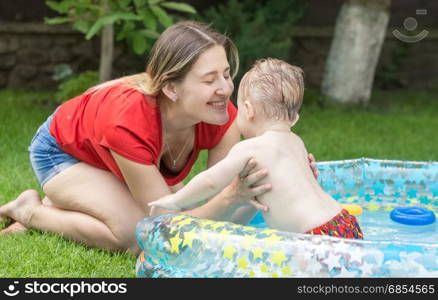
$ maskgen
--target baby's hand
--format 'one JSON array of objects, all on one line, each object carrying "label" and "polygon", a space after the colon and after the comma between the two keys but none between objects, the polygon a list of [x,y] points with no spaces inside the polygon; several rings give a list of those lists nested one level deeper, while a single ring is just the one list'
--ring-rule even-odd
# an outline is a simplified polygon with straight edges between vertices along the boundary
[{"label": "baby's hand", "polygon": [[167,195],[155,201],[148,203],[148,206],[160,207],[161,208],[173,210],[182,210],[182,208],[175,203],[175,198],[173,194],[169,194],[171,195]]}]

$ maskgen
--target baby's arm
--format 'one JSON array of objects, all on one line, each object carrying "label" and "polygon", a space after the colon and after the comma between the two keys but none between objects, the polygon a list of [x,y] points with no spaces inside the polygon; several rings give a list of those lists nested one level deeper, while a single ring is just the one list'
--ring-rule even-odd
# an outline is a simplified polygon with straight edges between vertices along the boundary
[{"label": "baby's arm", "polygon": [[209,198],[218,193],[230,183],[232,179],[242,171],[250,157],[249,151],[245,150],[244,143],[240,142],[231,149],[226,157],[215,165],[195,176],[184,188],[173,194],[166,196],[148,204],[150,206],[156,206],[169,209],[179,210],[190,206],[201,201]]}]

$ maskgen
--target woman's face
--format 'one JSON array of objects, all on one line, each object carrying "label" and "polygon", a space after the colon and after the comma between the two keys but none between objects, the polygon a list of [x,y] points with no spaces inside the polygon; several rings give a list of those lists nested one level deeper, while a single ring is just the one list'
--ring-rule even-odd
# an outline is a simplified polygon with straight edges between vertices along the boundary
[{"label": "woman's face", "polygon": [[221,125],[227,122],[229,118],[227,109],[228,101],[233,91],[234,87],[230,74],[230,67],[223,46],[214,46],[200,55],[198,59],[182,81],[175,84],[176,91],[178,100],[182,106],[185,113],[196,122],[205,122],[210,124]]}]

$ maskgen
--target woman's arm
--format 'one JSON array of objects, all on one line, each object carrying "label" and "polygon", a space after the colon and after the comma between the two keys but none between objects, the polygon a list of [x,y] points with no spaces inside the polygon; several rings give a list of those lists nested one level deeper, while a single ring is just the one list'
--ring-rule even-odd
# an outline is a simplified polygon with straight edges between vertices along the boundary
[{"label": "woman's arm", "polygon": [[149,208],[148,203],[167,195],[171,194],[171,191],[161,174],[155,165],[145,165],[134,162],[112,151],[111,153],[122,173],[126,183],[134,199],[148,214],[149,212]]},{"label": "woman's arm", "polygon": [[[111,151],[111,153],[119,167],[122,173],[126,183],[134,199],[141,207],[145,209],[146,214],[149,214],[149,207],[147,204],[172,193],[156,166],[152,165],[145,165],[134,162],[116,153]],[[217,220],[229,220],[230,214],[243,204],[235,200],[233,191],[224,192],[230,189],[226,188],[222,193],[222,197],[217,197],[204,205],[184,212],[186,214],[201,218],[207,218]],[[160,208],[156,208],[153,212],[154,215],[168,213],[173,211]]]},{"label": "woman's arm", "polygon": [[244,168],[250,158],[251,150],[245,142],[238,143],[231,149],[226,157],[213,166],[202,172],[197,174],[184,188],[173,194],[164,197],[156,201],[149,203],[149,206],[156,206],[164,208],[179,210],[190,207],[192,205],[209,198],[217,194],[225,188],[231,182],[234,177],[239,175]]}]

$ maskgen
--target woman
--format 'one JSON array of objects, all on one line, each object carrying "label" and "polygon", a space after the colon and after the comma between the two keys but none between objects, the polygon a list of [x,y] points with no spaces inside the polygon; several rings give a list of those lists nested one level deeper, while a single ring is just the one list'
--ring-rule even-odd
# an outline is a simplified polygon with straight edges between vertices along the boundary
[{"label": "woman", "polygon": [[[35,190],[25,191],[15,200],[0,208],[0,220],[8,218],[15,220],[14,224],[4,230],[3,234],[24,230],[29,227],[61,234],[70,239],[87,245],[117,251],[128,251],[137,255],[139,248],[135,240],[135,227],[138,222],[149,215],[148,203],[181,188],[183,179],[187,176],[201,149],[208,149],[208,168],[224,157],[232,146],[239,141],[240,135],[235,124],[236,109],[229,99],[233,91],[232,79],[237,72],[238,64],[237,50],[230,39],[214,31],[204,24],[186,21],[175,24],[163,32],[151,51],[146,72],[114,80],[95,87],[61,105],[38,130],[29,148],[32,165],[46,197],[42,201]],[[266,176],[266,170],[256,170],[255,161],[251,161],[234,181],[218,195],[202,206],[184,212],[189,215],[217,220],[224,220],[245,223],[256,213],[254,207],[266,209],[253,198],[271,189],[270,184],[256,184]]]}]

